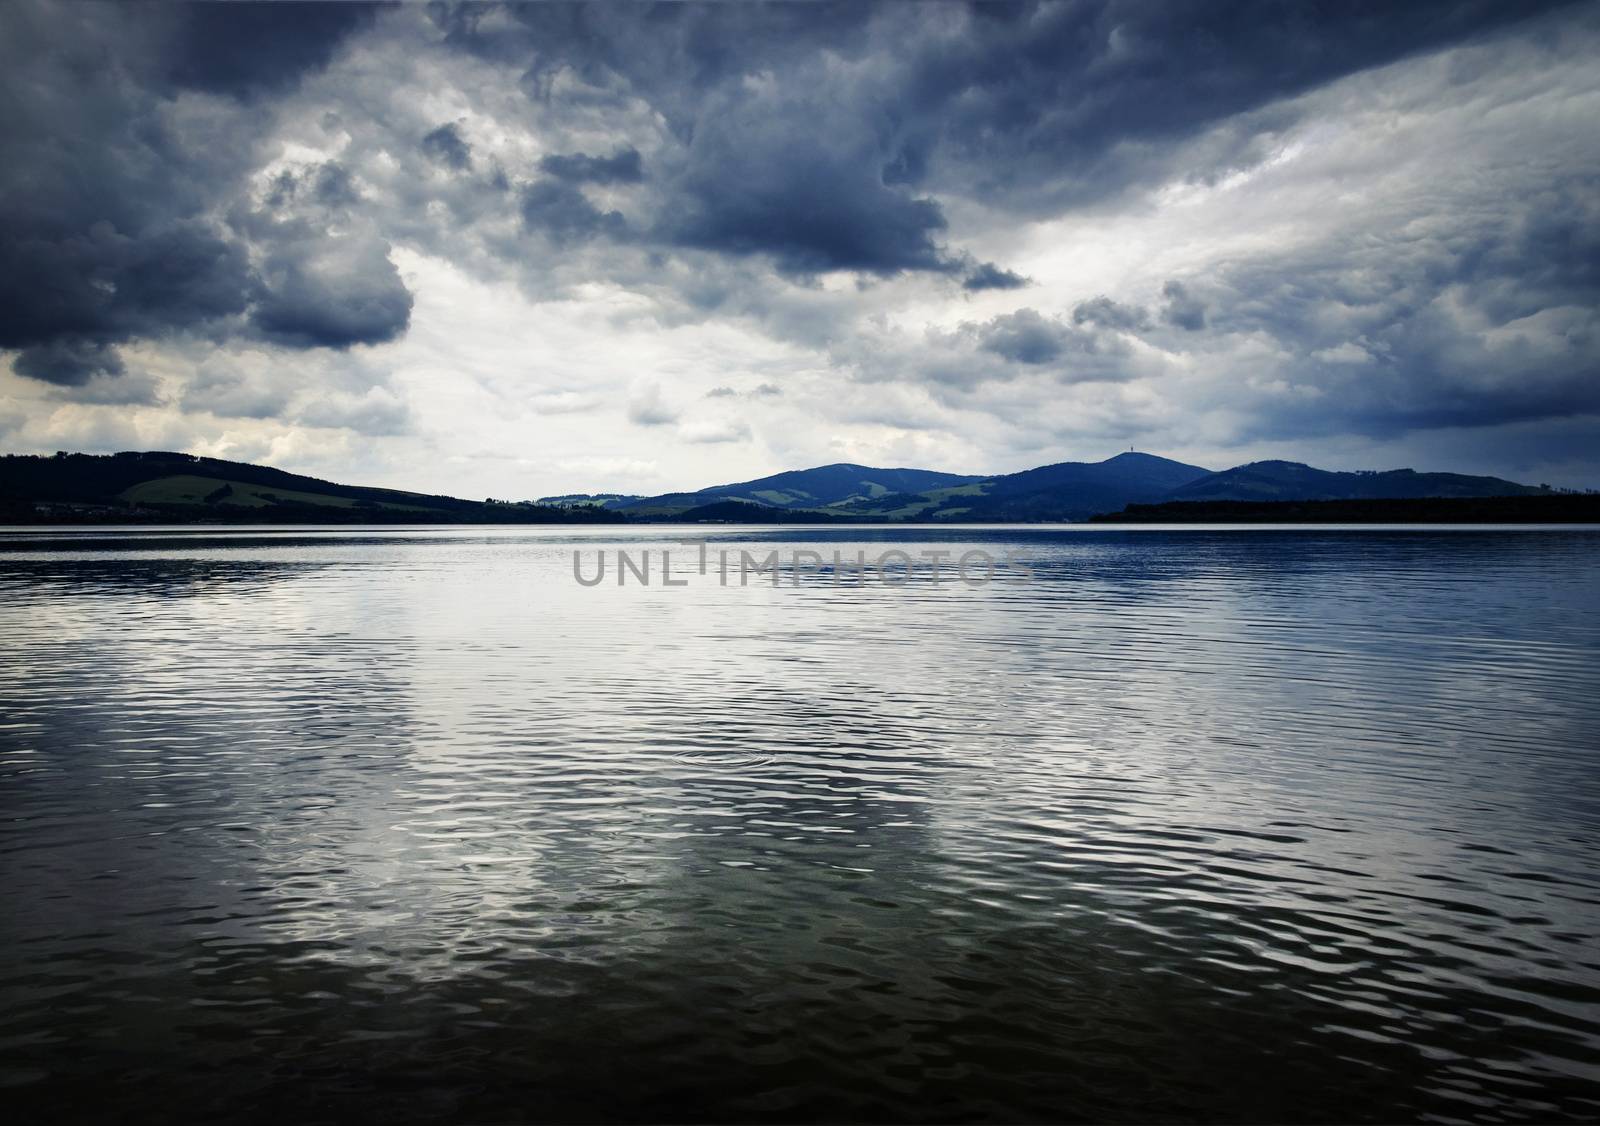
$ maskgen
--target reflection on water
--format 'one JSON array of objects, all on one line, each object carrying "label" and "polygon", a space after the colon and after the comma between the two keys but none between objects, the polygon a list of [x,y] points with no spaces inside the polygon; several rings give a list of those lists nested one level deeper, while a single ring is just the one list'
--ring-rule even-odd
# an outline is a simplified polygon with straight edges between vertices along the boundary
[{"label": "reflection on water", "polygon": [[12,1106],[58,1118],[349,1120],[1584,1120],[1600,1115],[1600,774],[1600,601],[1593,531],[839,529],[729,532],[715,538],[735,548],[1026,550],[1033,583],[832,584],[824,575],[739,586],[578,586],[571,551],[669,546],[682,530],[461,529],[132,531],[0,534],[0,873],[0,1077]]}]

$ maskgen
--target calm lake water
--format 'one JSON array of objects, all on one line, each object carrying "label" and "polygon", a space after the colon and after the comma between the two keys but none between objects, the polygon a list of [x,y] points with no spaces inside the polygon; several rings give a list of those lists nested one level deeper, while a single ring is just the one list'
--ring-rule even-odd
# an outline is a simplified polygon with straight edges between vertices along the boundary
[{"label": "calm lake water", "polygon": [[[700,576],[692,529],[199,529],[0,532],[0,1084],[15,1121],[1001,1120],[1056,1121],[1596,1120],[1600,1108],[1600,530],[720,529]],[[862,577],[793,563],[835,551],[912,555]],[[1019,560],[977,586],[953,572],[967,550]],[[652,555],[652,584],[615,584],[616,548]],[[737,583],[738,551],[780,552],[780,574]],[[573,551],[590,578],[602,548],[614,569],[593,589],[573,580]],[[684,586],[659,585],[663,546]],[[718,551],[735,553],[728,586],[718,581]],[[951,551],[937,576],[920,552]]]}]

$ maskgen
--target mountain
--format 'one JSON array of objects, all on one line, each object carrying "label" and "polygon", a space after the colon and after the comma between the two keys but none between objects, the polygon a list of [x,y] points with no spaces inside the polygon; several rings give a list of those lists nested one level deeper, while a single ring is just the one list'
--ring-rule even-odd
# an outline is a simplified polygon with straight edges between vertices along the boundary
[{"label": "mountain", "polygon": [[1343,472],[1320,470],[1304,464],[1286,461],[1261,461],[1219,472],[1174,488],[1166,498],[1173,501],[1282,501],[1345,500],[1450,497],[1525,496],[1550,492],[1547,488],[1519,484],[1498,478],[1447,473],[1419,473],[1413,470]]},{"label": "mountain", "polygon": [[967,505],[964,519],[1082,519],[1131,504],[1167,497],[1172,491],[1209,474],[1209,470],[1153,455],[1128,451],[1098,463],[1060,463],[999,477],[989,481],[981,499]]},{"label": "mountain", "polygon": [[1161,500],[1177,487],[1210,474],[1209,470],[1148,454],[1127,452],[1098,463],[1066,462],[988,478],[967,478],[959,484],[912,494],[899,494],[867,503],[852,504],[843,510],[853,514],[888,519],[977,522],[1082,520],[1099,513],[1118,510],[1128,504]]},{"label": "mountain", "polygon": [[1122,508],[1125,504],[1163,499],[1173,488],[1208,475],[1211,471],[1155,456],[1128,452],[1099,463],[1062,463],[1006,475],[982,477],[915,469],[881,469],[845,463],[777,474],[748,482],[646,498],[614,506],[621,512],[646,519],[687,518],[690,512],[721,500],[741,500],[775,509],[818,512],[864,520],[969,521],[1072,520]]},{"label": "mountain", "polygon": [[851,522],[851,518],[817,510],[768,506],[737,499],[725,499],[695,507],[671,518],[675,521],[697,522],[779,524],[822,524],[842,522]]},{"label": "mountain", "polygon": [[[0,522],[559,523],[687,520],[729,522],[1055,522],[1121,513],[1128,519],[1201,519],[1206,518],[1301,519],[1286,508],[1255,516],[1215,506],[1376,502],[1433,498],[1530,498],[1555,495],[1553,490],[1489,477],[1398,470],[1386,472],[1332,472],[1288,461],[1263,461],[1215,472],[1162,457],[1129,451],[1100,462],[1063,462],[1009,474],[979,477],[917,469],[883,469],[844,463],[786,472],[750,481],[652,497],[617,494],[572,494],[531,502],[476,501],[396,490],[336,484],[263,466],[168,452],[0,456]],[[1318,510],[1304,519],[1359,519],[1356,508]],[[1142,507],[1173,506],[1153,515]]]},{"label": "mountain", "polygon": [[548,506],[584,506],[600,508],[615,508],[644,498],[640,495],[631,494],[596,493],[594,494],[565,494],[537,498],[534,504]]},{"label": "mountain", "polygon": [[[914,470],[878,470],[852,465],[824,466],[696,492],[646,498],[621,507],[627,514],[647,519],[696,518],[688,513],[717,500],[736,499],[763,505],[768,515],[777,510],[824,512],[865,521],[968,522],[1078,521],[1140,505],[1180,502],[1251,501],[1345,501],[1443,497],[1466,498],[1536,496],[1550,491],[1497,478],[1400,470],[1385,472],[1334,472],[1286,461],[1263,461],[1216,472],[1158,456],[1130,451],[1099,462],[1064,462],[999,476],[973,477]],[[728,509],[720,518],[757,519],[763,510]]]},{"label": "mountain", "polygon": [[665,494],[615,505],[616,509],[632,515],[655,517],[679,515],[695,508],[725,500],[740,500],[772,508],[817,511],[842,511],[892,495],[923,492],[979,479],[956,474],[907,468],[882,469],[847,463],[839,463],[803,470],[788,471],[746,482],[715,486],[693,492]]},{"label": "mountain", "polygon": [[388,489],[341,485],[268,467],[170,452],[126,452],[108,455],[58,453],[52,457],[23,455],[0,456],[0,521],[186,521],[296,523],[540,523],[595,522],[616,518],[593,508],[561,508],[489,501],[482,502]]}]

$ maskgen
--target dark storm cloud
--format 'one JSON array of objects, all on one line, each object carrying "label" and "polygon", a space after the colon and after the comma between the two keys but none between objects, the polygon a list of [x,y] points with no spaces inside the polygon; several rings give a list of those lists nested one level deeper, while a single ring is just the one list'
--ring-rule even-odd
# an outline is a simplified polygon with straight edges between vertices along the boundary
[{"label": "dark storm cloud", "polygon": [[1205,304],[1177,280],[1169,280],[1164,284],[1162,292],[1164,300],[1162,318],[1166,323],[1190,332],[1199,331],[1205,327]]},{"label": "dark storm cloud", "polygon": [[[175,99],[185,88],[251,99],[287,89],[329,60],[347,35],[371,23],[373,9],[364,5],[251,4],[118,6],[21,3],[6,8],[0,53],[7,97],[0,101],[0,131],[7,156],[0,173],[0,348],[17,351],[16,372],[67,387],[125,370],[115,348],[125,342],[193,332],[230,332],[250,315],[280,339],[320,344],[324,339],[387,338],[397,306],[392,266],[363,259],[379,272],[377,285],[357,284],[355,296],[330,295],[313,274],[282,265],[295,254],[265,248],[279,275],[270,285],[256,272],[246,241],[218,217],[245,190],[256,159],[252,147],[269,122],[259,109],[242,104],[186,119]],[[308,191],[324,208],[348,208],[360,202],[347,169],[330,162],[306,184],[279,184],[276,192]],[[320,327],[311,311],[320,302],[326,306]]]},{"label": "dark storm cloud", "polygon": [[[336,161],[328,161],[321,164],[282,169],[269,180],[264,196],[267,211],[280,214],[292,214],[310,209],[321,209],[328,212],[347,211],[361,203],[362,197],[353,175],[348,168]],[[271,233],[271,223],[261,223],[267,216],[259,215],[241,225],[256,234]],[[242,223],[236,218],[233,226],[238,230]]]},{"label": "dark storm cloud", "polygon": [[[1515,6],[1483,0],[1426,0],[1403,6],[1373,2],[1336,5],[1259,0],[1227,5],[1172,4],[1149,0],[1102,0],[1098,3],[693,5],[540,4],[512,7],[504,20],[474,6],[432,10],[450,42],[503,61],[526,60],[524,86],[535,99],[551,101],[559,74],[581,82],[586,105],[643,98],[691,150],[691,167],[677,209],[689,215],[678,235],[689,245],[740,254],[766,249],[791,269],[856,268],[877,272],[948,267],[931,242],[944,217],[929,193],[954,192],[1037,215],[1100,200],[1177,171],[1201,180],[1261,158],[1265,140],[1294,119],[1286,108],[1265,108],[1331,80],[1524,18],[1559,0]],[[810,220],[775,224],[769,247],[761,236],[765,218],[802,204]],[[716,224],[709,202],[721,189],[733,192],[735,214]],[[877,246],[862,239],[864,214],[896,233]],[[833,139],[859,132],[865,122],[871,143],[831,153]],[[1189,141],[1233,118],[1204,151],[1187,151]],[[738,144],[702,144],[706,131],[738,136]],[[778,172],[809,172],[803,184],[792,187]],[[823,58],[841,60],[845,69],[820,67]]]},{"label": "dark storm cloud", "polygon": [[1149,314],[1144,307],[1120,303],[1102,295],[1080,303],[1073,309],[1072,320],[1075,325],[1094,325],[1104,328],[1128,331],[1142,330],[1149,327]]},{"label": "dark storm cloud", "polygon": [[1035,310],[1026,309],[997,317],[979,330],[980,348],[1012,362],[1024,364],[1044,364],[1058,358],[1066,348],[1070,330],[1058,322],[1044,317]]},{"label": "dark storm cloud", "polygon": [[[1376,1],[1333,5],[1260,0],[1231,4],[1173,4],[1147,0],[1112,0],[1086,4],[974,5],[960,35],[947,37],[913,54],[895,92],[906,122],[890,148],[898,165],[927,168],[926,180],[965,184],[968,191],[999,192],[1015,207],[1052,209],[1102,199],[1169,169],[1182,144],[1221,122],[1247,115],[1323,83],[1520,19],[1560,2],[1517,6],[1481,0],[1434,0],[1399,6]],[[1281,126],[1283,119],[1271,115],[1243,126],[1209,153],[1189,153],[1185,174],[1200,178],[1254,159],[1255,133]]]},{"label": "dark storm cloud", "polygon": [[1304,393],[1257,413],[1253,426],[1262,433],[1305,433],[1336,425],[1367,434],[1390,435],[1418,429],[1489,426],[1518,421],[1600,414],[1600,204],[1585,177],[1503,200],[1496,210],[1461,226],[1449,240],[1418,240],[1396,231],[1234,265],[1218,277],[1219,304],[1210,317],[1213,332],[1265,335],[1295,357],[1284,379]]},{"label": "dark storm cloud", "polygon": [[316,169],[312,183],[312,189],[317,202],[325,207],[336,209],[353,207],[360,203],[361,197],[349,170],[337,162],[330,161],[322,164]]},{"label": "dark storm cloud", "polygon": [[447,123],[424,135],[420,144],[424,153],[437,162],[456,171],[464,171],[472,167],[471,147],[462,136],[458,126],[454,123]]},{"label": "dark storm cloud", "polygon": [[731,98],[699,125],[689,146],[684,170],[669,184],[658,236],[675,245],[737,256],[759,254],[769,256],[781,271],[801,276],[845,268],[885,276],[908,270],[951,271],[958,267],[937,242],[947,223],[938,203],[887,187],[878,176],[870,131],[859,125],[825,132],[814,125],[831,111],[790,103],[790,94],[774,91],[767,100],[743,96]]},{"label": "dark storm cloud", "polygon": [[1037,366],[1096,357],[1093,367],[1074,367],[1077,378],[1124,378],[1114,361],[1125,354],[1126,348],[1115,336],[1099,336],[1092,328],[1086,330],[1028,307],[999,316],[983,324],[966,326],[967,332],[976,339],[978,348],[1014,364]]},{"label": "dark storm cloud", "polygon": [[[875,5],[555,5],[513,7],[510,27],[472,8],[437,11],[436,18],[452,41],[494,58],[529,60],[523,86],[537,100],[551,100],[554,77],[565,73],[585,84],[584,101],[621,104],[631,95],[644,98],[685,146],[682,160],[661,185],[660,220],[651,235],[664,244],[734,256],[766,255],[791,276],[846,268],[886,276],[908,270],[954,271],[957,267],[937,243],[947,223],[938,202],[885,182],[883,141],[849,92],[827,90],[826,76],[798,72],[817,66],[822,49],[858,56],[880,47],[858,34],[875,20]],[[573,179],[596,179],[596,158],[555,157],[544,170]],[[747,90],[742,81],[764,71],[779,80],[764,91]]]},{"label": "dark storm cloud", "polygon": [[326,65],[348,36],[370,26],[382,5],[356,2],[322,3],[285,3],[274,0],[232,0],[228,2],[185,3],[171,6],[168,14],[174,23],[164,72],[175,85],[243,98],[283,90],[295,84],[301,77]]},{"label": "dark storm cloud", "polygon": [[[252,280],[245,251],[204,215],[213,185],[238,171],[242,155],[227,142],[195,150],[163,115],[161,99],[128,82],[159,49],[159,37],[124,8],[96,5],[52,6],[25,3],[6,7],[0,43],[0,69],[8,96],[0,100],[0,131],[5,147],[0,182],[0,348],[19,351],[18,372],[53,383],[71,386],[123,370],[112,347],[125,340],[190,328],[243,310]],[[120,68],[105,64],[120,51],[127,55]]]},{"label": "dark storm cloud", "polygon": [[970,291],[997,290],[1008,290],[1026,287],[1029,283],[1028,279],[1012,271],[1000,267],[993,263],[982,263],[972,270],[962,282],[963,289]]},{"label": "dark storm cloud", "polygon": [[181,221],[147,226],[137,238],[123,234],[106,221],[94,222],[83,231],[13,222],[10,215],[0,218],[0,347],[20,351],[16,370],[31,377],[63,385],[81,384],[96,374],[119,374],[123,369],[111,346],[124,340],[192,327],[243,311],[254,283],[243,248],[225,241],[204,223]]},{"label": "dark storm cloud", "polygon": [[540,160],[539,166],[542,171],[561,180],[604,184],[640,182],[644,179],[640,152],[630,147],[621,149],[608,157],[595,157],[583,153],[547,155]]},{"label": "dark storm cloud", "polygon": [[839,356],[854,367],[859,378],[872,383],[910,381],[943,401],[966,402],[985,385],[1014,382],[1053,388],[1066,384],[1121,382],[1134,378],[1141,368],[1130,344],[1119,335],[1093,326],[1078,326],[1063,318],[1027,307],[980,322],[964,322],[949,331],[930,327],[916,346],[892,332],[868,341],[854,342]]},{"label": "dark storm cloud", "polygon": [[[624,3],[435,4],[428,14],[450,43],[488,58],[525,67],[523,87],[536,97],[550,98],[554,78],[565,71],[592,88],[584,97],[592,102],[614,77],[645,97],[679,132],[687,129],[698,114],[698,99],[727,80],[766,71],[776,73],[823,50],[857,55],[873,48],[862,36],[875,17],[874,5],[856,0],[827,0],[817,3],[762,4]],[[612,97],[620,103],[628,93],[614,91]]]},{"label": "dark storm cloud", "polygon": [[[770,179],[723,195],[702,181],[680,201],[683,209],[662,232],[678,246],[732,255],[762,254],[771,256],[779,269],[788,274],[806,275],[835,270],[856,270],[885,276],[908,270],[945,270],[950,269],[933,237],[946,226],[938,204],[926,199],[897,199],[866,181],[853,177],[847,164],[827,168],[798,161],[786,170],[775,169]],[[817,192],[825,193],[833,208],[822,216],[807,205]],[[758,170],[748,164],[739,171],[754,173]]]},{"label": "dark storm cloud", "polygon": [[100,375],[120,376],[125,369],[122,361],[105,343],[82,337],[64,337],[24,350],[19,356],[15,366],[18,373],[61,386],[79,386]]},{"label": "dark storm cloud", "polygon": [[353,174],[340,162],[329,161],[286,169],[273,177],[262,207],[237,206],[228,214],[229,229],[258,250],[249,303],[236,331],[291,348],[324,348],[340,350],[395,340],[408,328],[413,301],[389,255],[392,248],[365,215],[365,200]]},{"label": "dark storm cloud", "polygon": [[[487,57],[524,66],[523,88],[538,103],[588,112],[644,101],[681,146],[653,165],[654,224],[637,235],[661,244],[731,256],[763,256],[792,278],[849,269],[886,277],[905,272],[964,273],[961,251],[944,245],[947,222],[940,196],[953,193],[1026,215],[1050,214],[1180,175],[1205,179],[1260,160],[1294,115],[1281,101],[1335,78],[1492,28],[1533,11],[1479,0],[1436,0],[1398,9],[1374,3],[1335,6],[1258,1],[1239,5],[1172,5],[1146,0],[1107,0],[1088,4],[529,5],[489,12],[474,6],[429,10],[449,41]],[[543,172],[575,183],[631,180],[582,153],[545,157]],[[597,224],[575,197],[546,191],[536,207],[568,216],[555,226],[572,233]],[[965,272],[968,291],[1019,287],[1026,279],[987,263]],[[1175,324],[1190,328],[1204,315],[1187,305],[1171,309]]]},{"label": "dark storm cloud", "polygon": [[242,310],[250,281],[248,264],[239,247],[225,241],[205,224],[180,222],[146,229],[141,239],[123,235],[108,223],[98,221],[80,233],[64,233],[54,241],[8,225],[0,233],[9,269],[0,272],[0,347],[20,348],[62,337],[123,338],[154,324],[181,327]]},{"label": "dark storm cloud", "polygon": [[626,223],[621,213],[614,210],[602,212],[590,202],[580,189],[564,182],[546,180],[531,184],[523,190],[521,198],[521,213],[526,229],[542,234],[558,245],[569,244],[602,235],[618,236],[626,231]]},{"label": "dark storm cloud", "polygon": [[359,344],[377,344],[397,338],[408,326],[413,300],[388,257],[390,246],[379,239],[342,236],[280,245],[263,265],[263,296],[253,310],[251,322],[268,339],[293,347],[347,348]]}]

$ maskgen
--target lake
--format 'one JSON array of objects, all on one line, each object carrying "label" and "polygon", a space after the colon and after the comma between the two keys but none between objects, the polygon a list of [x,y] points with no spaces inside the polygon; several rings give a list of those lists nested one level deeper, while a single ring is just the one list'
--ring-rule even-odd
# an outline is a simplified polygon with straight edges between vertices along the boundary
[{"label": "lake", "polygon": [[1600,1095],[1600,530],[1577,528],[702,528],[62,528],[0,531],[0,1082],[17,1121],[1197,1121],[1596,1120]]}]

